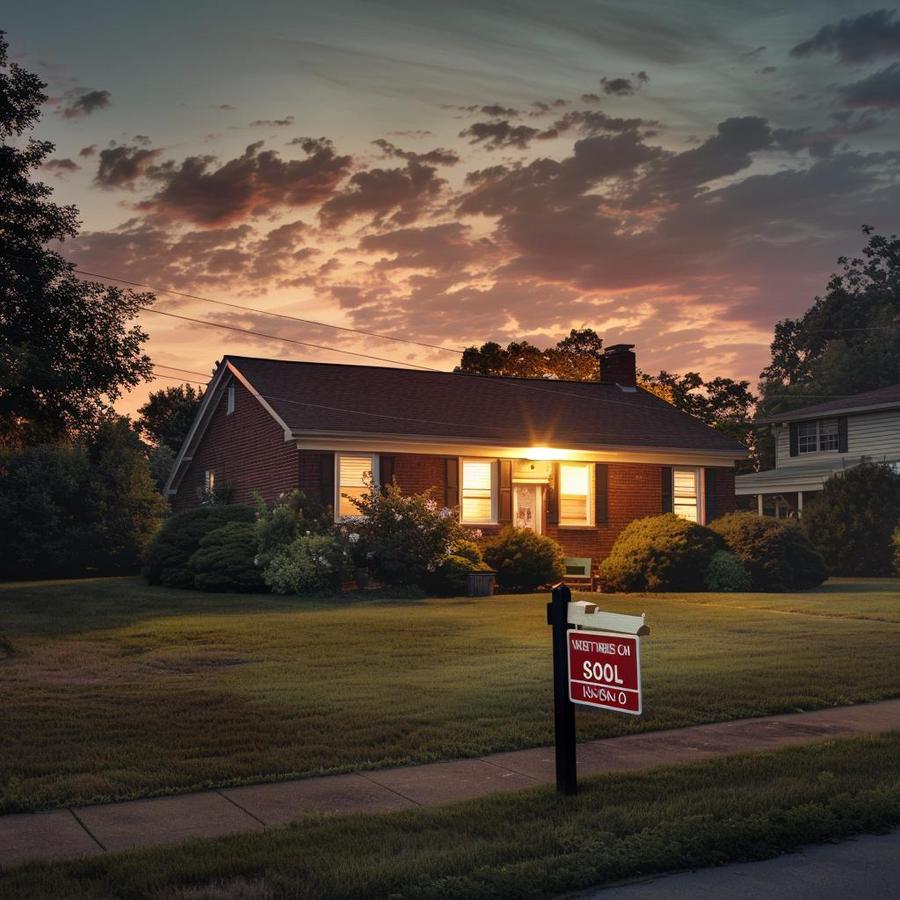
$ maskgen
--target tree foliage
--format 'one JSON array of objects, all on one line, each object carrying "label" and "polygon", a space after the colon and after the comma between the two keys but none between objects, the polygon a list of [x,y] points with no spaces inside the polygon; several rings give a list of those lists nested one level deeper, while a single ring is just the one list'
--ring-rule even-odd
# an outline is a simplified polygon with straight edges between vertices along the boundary
[{"label": "tree foliage", "polygon": [[831,574],[846,576],[884,576],[892,574],[892,537],[894,530],[900,523],[900,476],[888,465],[865,462],[846,471],[835,474],[825,482],[823,489],[805,508],[802,523],[812,542],[822,555]]},{"label": "tree foliage", "polygon": [[164,445],[175,453],[179,451],[187,435],[203,396],[203,389],[195,389],[190,383],[176,386],[170,386],[150,393],[147,401],[138,410],[137,429],[149,440],[158,446]]},{"label": "tree foliage", "polygon": [[39,121],[41,104],[47,100],[42,81],[7,58],[8,44],[0,31],[0,275],[0,446],[26,446],[94,431],[122,392],[151,377],[151,360],[141,349],[148,336],[140,327],[128,325],[142,307],[153,302],[154,297],[79,279],[71,263],[45,245],[76,235],[79,223],[76,208],[51,202],[51,187],[31,177],[55,148],[51,142],[22,137]]},{"label": "tree foliage", "polygon": [[70,444],[40,445],[20,450],[7,449],[0,454],[0,578],[46,577],[136,572],[141,552],[165,514],[166,502],[155,492],[141,443],[123,418],[104,422],[90,440]]},{"label": "tree foliage", "polygon": [[760,413],[769,416],[819,402],[829,397],[860,393],[900,382],[900,237],[877,235],[866,225],[862,230],[868,239],[859,257],[838,259],[839,271],[831,276],[824,295],[816,297],[811,308],[798,319],[786,319],[777,323],[771,349],[771,363],[761,374],[761,392]]}]

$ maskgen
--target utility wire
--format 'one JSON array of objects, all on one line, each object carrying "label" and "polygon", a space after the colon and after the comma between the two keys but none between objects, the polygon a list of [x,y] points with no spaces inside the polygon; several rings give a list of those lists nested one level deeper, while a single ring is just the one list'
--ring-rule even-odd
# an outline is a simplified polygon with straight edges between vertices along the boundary
[{"label": "utility wire", "polygon": [[459,355],[463,353],[461,349],[388,335],[381,333],[323,322],[241,305],[184,292],[156,287],[149,284],[132,281],[100,273],[95,273],[77,268],[73,271],[80,275],[108,280],[133,287],[146,289],[156,293],[165,293],[193,300],[214,304],[248,312],[294,321],[304,324],[330,328],[379,339],[414,345]]}]

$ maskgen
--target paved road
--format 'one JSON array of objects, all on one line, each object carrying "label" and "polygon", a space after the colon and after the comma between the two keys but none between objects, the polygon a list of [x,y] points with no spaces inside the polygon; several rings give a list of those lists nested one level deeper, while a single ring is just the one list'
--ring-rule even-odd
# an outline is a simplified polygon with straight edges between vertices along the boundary
[{"label": "paved road", "polygon": [[738,864],[662,877],[582,895],[582,900],[761,900],[895,900],[900,897],[900,830],[884,836],[865,836],[839,843],[811,846],[799,852],[764,861]]}]

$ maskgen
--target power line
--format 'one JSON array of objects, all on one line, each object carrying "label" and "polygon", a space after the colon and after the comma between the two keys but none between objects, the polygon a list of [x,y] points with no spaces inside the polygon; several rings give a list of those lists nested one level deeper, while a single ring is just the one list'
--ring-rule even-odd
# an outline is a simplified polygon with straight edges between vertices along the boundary
[{"label": "power line", "polygon": [[[404,364],[395,359],[385,358],[377,356],[299,340],[282,336],[260,332],[250,329],[199,319],[157,309],[143,304],[140,309],[162,316],[179,319],[201,325],[257,336],[301,346],[309,347],[330,352],[334,352],[366,359],[389,363],[395,366]],[[423,370],[437,372],[444,371],[433,367],[412,363],[404,363],[408,367]]]},{"label": "power line", "polygon": [[388,335],[381,333],[323,322],[241,305],[184,292],[156,287],[149,284],[132,281],[117,277],[75,268],[74,272],[80,275],[102,279],[149,290],[158,293],[165,293],[194,300],[297,322],[309,325],[325,327],[389,341],[404,343],[455,354],[460,356],[464,350]]},{"label": "power line", "polygon": [[154,368],[161,368],[168,369],[187,374],[196,375],[210,380],[212,376],[211,374],[194,371],[159,363],[154,363]]}]

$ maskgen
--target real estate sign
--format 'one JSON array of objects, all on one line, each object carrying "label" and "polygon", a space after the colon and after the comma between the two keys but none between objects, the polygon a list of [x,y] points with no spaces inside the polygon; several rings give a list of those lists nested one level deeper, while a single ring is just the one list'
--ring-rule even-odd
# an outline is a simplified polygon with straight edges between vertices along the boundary
[{"label": "real estate sign", "polygon": [[569,698],[574,703],[636,715],[641,714],[642,708],[639,645],[639,637],[614,633],[583,630],[568,630],[568,664]]}]

